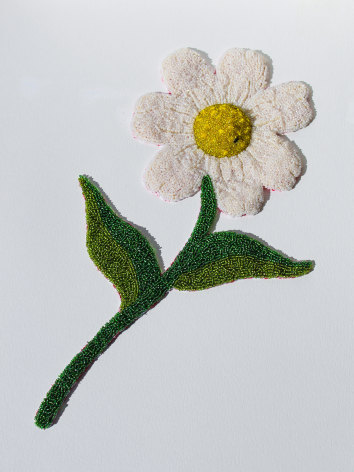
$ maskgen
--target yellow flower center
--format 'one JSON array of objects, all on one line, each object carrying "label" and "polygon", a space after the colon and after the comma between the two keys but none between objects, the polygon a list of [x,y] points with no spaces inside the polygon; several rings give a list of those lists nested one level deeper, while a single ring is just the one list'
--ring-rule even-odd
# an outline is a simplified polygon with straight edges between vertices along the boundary
[{"label": "yellow flower center", "polygon": [[237,106],[230,104],[217,104],[205,108],[201,110],[195,119],[193,127],[194,134],[197,146],[207,154],[219,158],[235,156],[240,153],[249,145],[251,138],[252,126],[250,118]]}]

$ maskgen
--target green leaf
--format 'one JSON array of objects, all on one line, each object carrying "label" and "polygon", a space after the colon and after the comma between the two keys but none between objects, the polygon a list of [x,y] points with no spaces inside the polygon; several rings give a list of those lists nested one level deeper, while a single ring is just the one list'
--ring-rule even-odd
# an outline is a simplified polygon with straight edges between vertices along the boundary
[{"label": "green leaf", "polygon": [[210,234],[195,242],[190,246],[183,259],[179,260],[180,274],[173,286],[179,290],[201,290],[244,278],[270,278],[279,277],[283,278],[296,277],[306,274],[312,270],[314,264],[310,261],[304,261],[296,262],[284,256],[260,242],[246,235],[227,231]]},{"label": "green leaf", "polygon": [[82,188],[86,203],[87,237],[87,249],[91,258],[98,268],[114,285],[121,297],[121,308],[125,308],[135,302],[140,294],[160,280],[161,272],[154,251],[145,237],[134,227],[117,216],[104,199],[98,188],[85,176],[80,176],[79,181]]}]

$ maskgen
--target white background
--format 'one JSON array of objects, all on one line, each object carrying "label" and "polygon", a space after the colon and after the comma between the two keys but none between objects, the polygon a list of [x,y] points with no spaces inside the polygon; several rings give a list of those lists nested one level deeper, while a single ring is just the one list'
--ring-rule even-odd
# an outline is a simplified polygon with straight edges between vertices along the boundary
[{"label": "white background", "polygon": [[[230,1],[189,0],[167,1],[2,0],[0,20],[1,278],[1,366],[0,469],[5,472],[110,471],[135,472],[179,471],[262,472],[353,472],[354,462],[353,198],[354,126],[353,1],[306,0]],[[86,253],[84,202],[76,177],[82,173],[93,176],[125,218],[147,229],[159,246],[165,268],[169,265],[188,237],[199,211],[199,195],[176,204],[166,204],[145,190],[140,177],[157,150],[132,139],[129,126],[135,100],[146,92],[164,90],[160,77],[160,63],[166,55],[185,45],[204,51],[216,62],[229,47],[244,47],[261,50],[273,59],[273,84],[300,79],[313,86],[317,117],[309,127],[291,135],[307,158],[307,171],[293,191],[273,194],[260,215],[233,219],[220,215],[216,230],[237,229],[253,234],[294,258],[316,260],[315,271],[304,278],[285,280],[245,280],[199,293],[173,292],[117,340],[80,382],[58,424],[44,432],[34,426],[33,419],[40,402],[62,368],[119,308],[119,298],[109,282],[98,272]]]}]

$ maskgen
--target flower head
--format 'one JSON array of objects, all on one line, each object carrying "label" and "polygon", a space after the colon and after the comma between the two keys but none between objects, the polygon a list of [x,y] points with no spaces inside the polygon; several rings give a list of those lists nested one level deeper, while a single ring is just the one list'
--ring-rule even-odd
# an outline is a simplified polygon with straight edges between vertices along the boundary
[{"label": "flower head", "polygon": [[314,111],[309,100],[311,88],[302,82],[290,82],[270,88],[270,64],[266,56],[259,52],[245,49],[231,49],[224,54],[216,69],[198,52],[188,47],[173,53],[163,61],[163,76],[170,93],[152,93],[142,96],[137,102],[132,124],[134,135],[145,141],[164,145],[144,173],[144,180],[147,188],[167,201],[177,201],[193,195],[199,190],[203,176],[209,174],[213,182],[219,207],[224,212],[234,216],[257,213],[261,210],[264,199],[263,187],[276,190],[291,190],[301,172],[301,158],[299,149],[283,135],[307,126],[314,117]]}]

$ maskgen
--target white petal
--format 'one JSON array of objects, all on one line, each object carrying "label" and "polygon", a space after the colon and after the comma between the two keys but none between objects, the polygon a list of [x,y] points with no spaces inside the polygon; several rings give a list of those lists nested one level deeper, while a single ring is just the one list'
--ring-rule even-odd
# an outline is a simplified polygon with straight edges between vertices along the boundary
[{"label": "white petal", "polygon": [[301,159],[301,153],[294,143],[289,140],[284,136],[280,136],[273,132],[263,129],[257,129],[253,132],[251,142],[247,150],[253,157],[258,168],[259,178],[262,184],[269,189],[280,190],[290,190],[295,185],[297,177],[300,175],[302,162]]},{"label": "white petal", "polygon": [[204,96],[213,95],[217,84],[214,67],[200,54],[194,50],[189,48],[183,48],[168,56],[162,63],[163,77],[166,82],[169,91],[177,94],[196,89],[202,91]]},{"label": "white petal", "polygon": [[205,173],[203,169],[203,156],[195,146],[191,146],[183,149],[173,146],[166,146],[158,153],[153,161],[146,170],[144,176],[145,185],[150,191],[160,196],[167,201],[177,201],[193,195],[199,190],[202,178]]},{"label": "white petal", "polygon": [[270,66],[269,59],[263,54],[256,51],[245,49],[239,49],[235,48],[227,51],[221,59],[217,68],[217,76],[223,87],[227,89],[227,101],[241,106],[246,100],[259,91],[264,89],[269,85],[270,77]]},{"label": "white petal", "polygon": [[310,101],[311,90],[309,86],[302,82],[290,82],[274,87],[270,88],[252,97],[246,105],[250,110],[255,119],[255,126],[263,127],[282,134],[289,132],[296,131],[306,126],[314,119],[315,112]]},{"label": "white petal", "polygon": [[256,182],[260,183],[259,174],[259,165],[252,155],[246,150],[235,156],[228,158],[217,158],[209,155],[205,155],[205,166],[206,172],[210,175],[213,180],[218,182],[225,186],[232,185],[233,182],[244,182],[252,185]]},{"label": "white petal", "polygon": [[[262,184],[253,179],[251,174],[244,170],[240,159],[236,156],[232,158],[217,158],[210,156],[205,156],[205,170],[210,176],[213,182],[217,198],[219,208],[223,211],[233,216],[241,216],[245,214],[255,214],[259,212],[262,206],[264,197]],[[255,161],[251,157],[250,160]]]},{"label": "white petal", "polygon": [[143,96],[139,99],[136,105],[132,121],[132,130],[134,135],[142,140],[157,144],[170,143],[171,139],[182,138],[187,135],[192,133],[193,121],[193,114],[188,102],[165,93],[151,93]]},{"label": "white petal", "polygon": [[255,215],[261,210],[263,204],[264,198],[262,185],[255,183],[251,184],[240,181],[235,181],[227,186],[215,184],[215,189],[217,198],[218,206],[222,211],[232,216]]},{"label": "white petal", "polygon": [[259,171],[257,163],[251,154],[246,149],[239,154],[230,158],[220,159],[220,169],[223,177],[226,182],[239,181],[251,184],[256,181],[259,182]]}]

